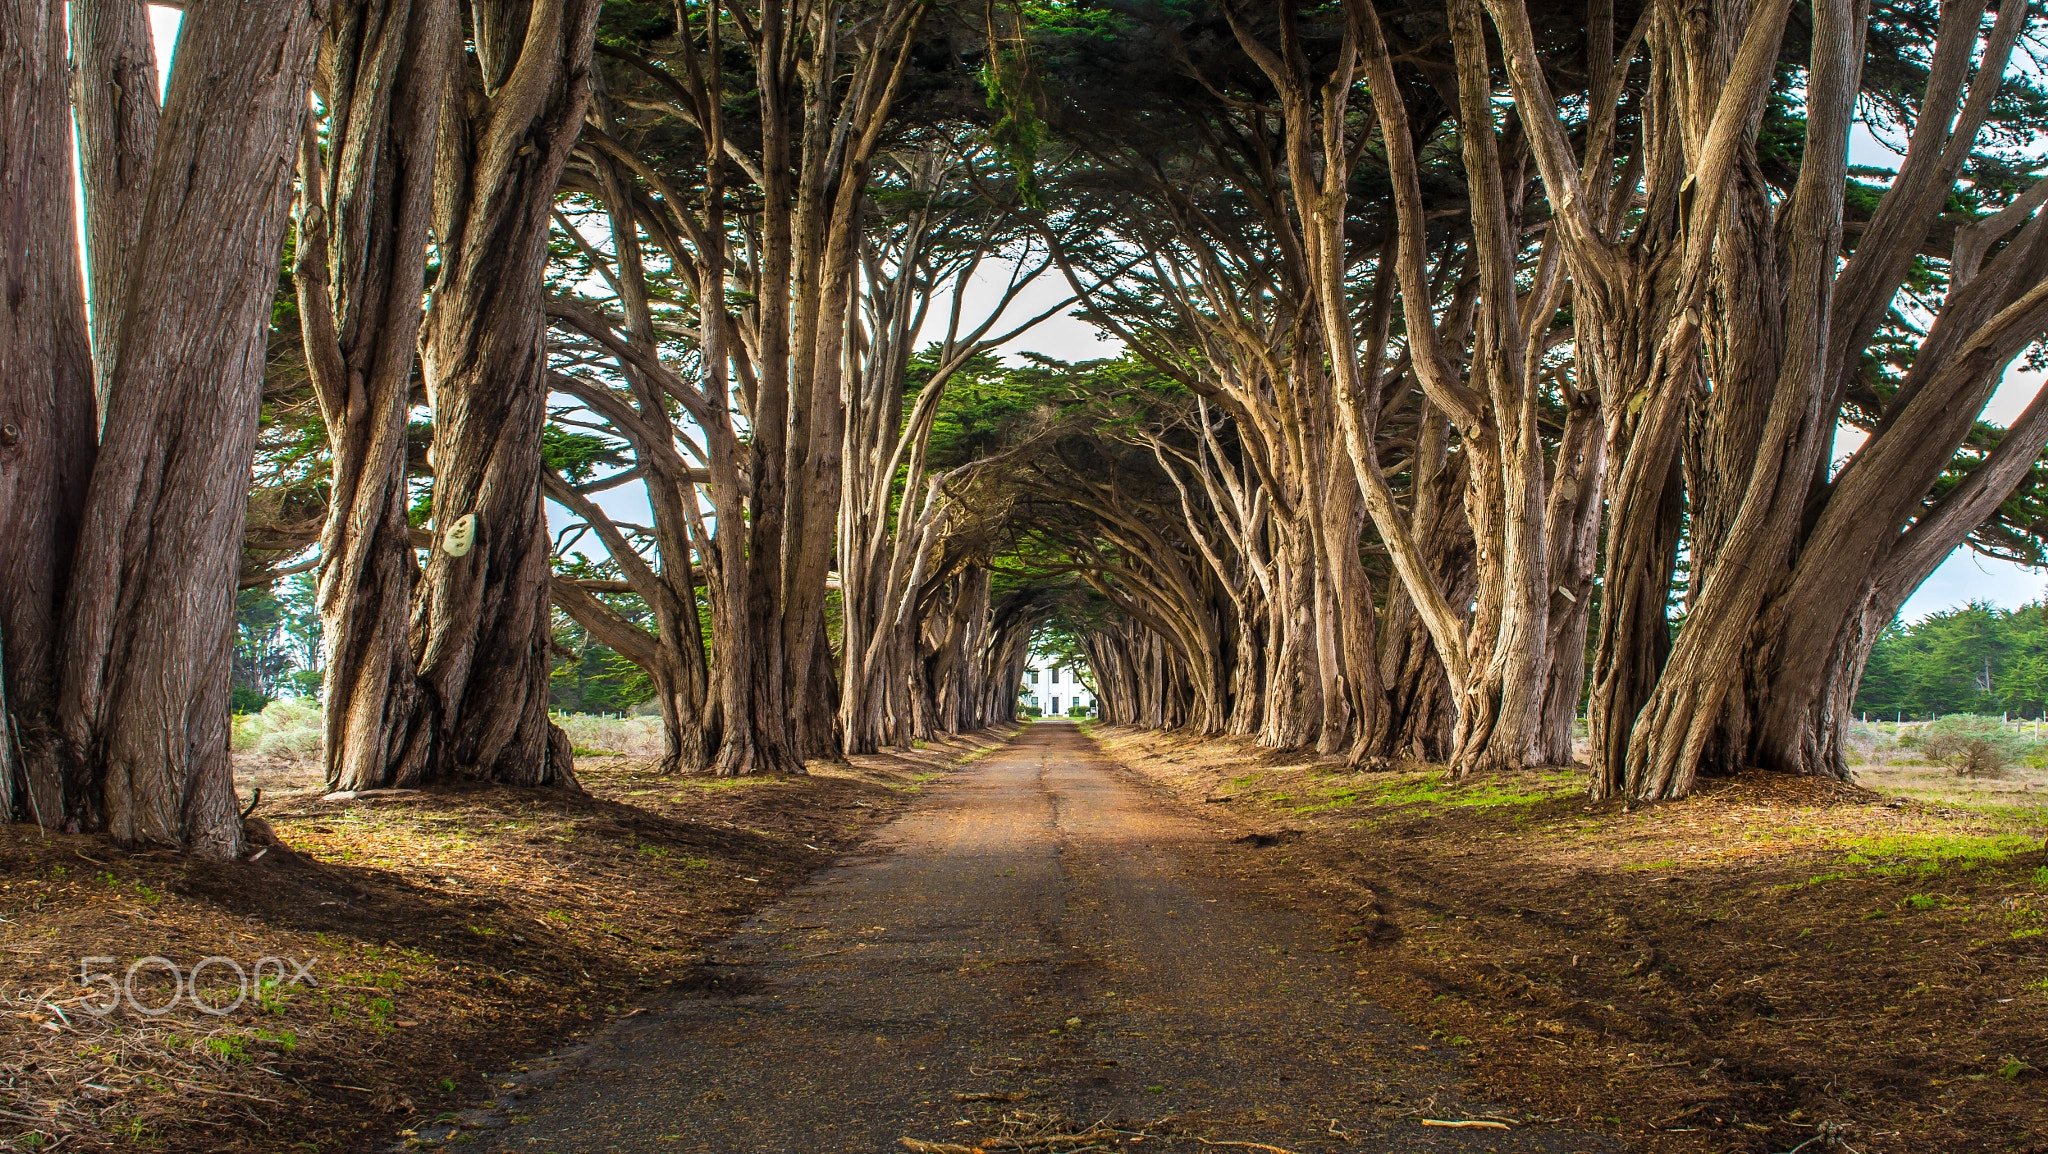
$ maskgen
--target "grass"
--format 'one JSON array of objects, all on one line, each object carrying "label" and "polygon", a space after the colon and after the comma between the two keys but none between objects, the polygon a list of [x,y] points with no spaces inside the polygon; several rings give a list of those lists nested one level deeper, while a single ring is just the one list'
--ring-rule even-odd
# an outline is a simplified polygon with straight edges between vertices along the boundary
[{"label": "grass", "polygon": [[318,761],[322,737],[322,711],[316,702],[281,698],[268,704],[259,713],[236,715],[231,722],[231,747],[234,751],[288,762],[309,763]]},{"label": "grass", "polygon": [[2039,848],[2039,839],[2015,833],[1983,834],[1942,832],[1853,837],[1846,844],[1842,864],[1869,867],[1873,872],[1888,875],[1909,874],[1932,875],[1948,868],[1967,870],[2002,861]]},{"label": "grass", "polygon": [[[1316,798],[1288,808],[1291,813],[1308,814],[1365,805],[1394,809],[1426,807],[1420,816],[1437,809],[1490,809],[1531,806],[1579,793],[1583,787],[1570,775],[1542,772],[1505,777],[1488,777],[1469,782],[1457,782],[1438,772],[1347,775],[1327,783],[1307,785]],[[1233,786],[1245,787],[1265,775],[1250,775],[1231,780]],[[1296,800],[1292,794],[1274,794],[1265,800],[1275,805]]]},{"label": "grass", "polygon": [[[231,745],[235,752],[291,763],[315,763],[320,755],[323,710],[311,700],[281,699],[266,705],[260,713],[237,715],[231,725]],[[660,718],[554,713],[551,719],[568,734],[575,756],[657,758],[665,752]]]}]

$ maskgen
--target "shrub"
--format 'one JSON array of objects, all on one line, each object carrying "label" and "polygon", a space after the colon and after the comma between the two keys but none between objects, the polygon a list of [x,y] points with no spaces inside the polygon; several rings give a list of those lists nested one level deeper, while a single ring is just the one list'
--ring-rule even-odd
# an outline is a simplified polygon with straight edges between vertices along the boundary
[{"label": "shrub", "polygon": [[1918,734],[1918,746],[1927,760],[1944,766],[1958,776],[1976,776],[1998,772],[2012,763],[2018,755],[2023,741],[2018,735],[2008,732],[2000,719],[1980,715],[1958,714],[1938,719],[1921,728]]},{"label": "shrub", "polygon": [[322,735],[322,711],[318,703],[308,699],[279,699],[271,702],[259,713],[235,717],[231,732],[231,745],[236,752],[250,752],[287,761],[311,762],[319,758]]},{"label": "shrub", "polygon": [[659,715],[626,717],[557,713],[550,719],[566,732],[578,756],[620,755],[651,760],[661,758],[665,749],[662,723]]}]

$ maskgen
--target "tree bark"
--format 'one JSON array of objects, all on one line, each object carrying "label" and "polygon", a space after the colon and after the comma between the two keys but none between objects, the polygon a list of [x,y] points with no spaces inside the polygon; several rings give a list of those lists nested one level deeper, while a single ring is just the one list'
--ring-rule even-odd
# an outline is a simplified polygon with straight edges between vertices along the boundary
[{"label": "tree bark", "polygon": [[73,0],[71,28],[73,76],[81,191],[85,214],[86,257],[97,404],[103,418],[118,350],[126,278],[143,219],[161,115],[159,70],[155,58],[153,32],[144,0]]},{"label": "tree bark", "polygon": [[1799,530],[1814,464],[1833,431],[1820,412],[1830,390],[1823,379],[1840,237],[1849,128],[1862,65],[1865,7],[1855,0],[1815,5],[1805,159],[1781,229],[1787,237],[1784,308],[1785,351],[1760,444],[1763,450],[1750,468],[1739,512],[1675,646],[1672,660],[1630,733],[1625,789],[1644,801],[1683,796],[1691,791],[1700,762],[1737,676],[1757,612],[1774,583]]},{"label": "tree bark", "polygon": [[61,723],[70,754],[99,776],[96,816],[119,843],[183,845],[204,856],[231,857],[242,847],[227,735],[233,603],[272,302],[308,76],[323,7],[282,0],[199,6],[186,19],[125,297],[99,457],[95,463],[67,605]]},{"label": "tree bark", "polygon": [[[599,6],[595,0],[534,0],[476,9],[480,75],[450,86],[437,157],[435,234],[442,257],[422,340],[422,361],[435,423],[434,547],[415,604],[412,644],[421,696],[410,723],[396,780],[405,784],[457,775],[519,785],[577,788],[567,740],[548,720],[549,539],[541,498],[541,437],[547,391],[544,270],[553,196],[589,104],[591,52]],[[459,557],[447,547],[469,517],[475,546]],[[457,52],[450,70],[465,73]]]},{"label": "tree bark", "polygon": [[433,169],[451,50],[460,19],[451,0],[342,0],[333,11],[322,39],[320,65],[329,130],[326,156],[309,130],[302,145],[300,218],[295,270],[308,367],[329,435],[331,490],[320,542],[324,725],[322,755],[329,788],[356,790],[392,785],[417,694],[408,628],[417,563],[410,537],[406,441],[432,211]]},{"label": "tree bark", "polygon": [[53,0],[8,0],[0,6],[0,543],[0,714],[5,806],[0,820],[18,816],[53,827],[85,811],[87,782],[67,775],[58,743],[56,717],[61,613],[94,460],[96,419],[93,376],[77,250],[71,182],[63,4]]}]

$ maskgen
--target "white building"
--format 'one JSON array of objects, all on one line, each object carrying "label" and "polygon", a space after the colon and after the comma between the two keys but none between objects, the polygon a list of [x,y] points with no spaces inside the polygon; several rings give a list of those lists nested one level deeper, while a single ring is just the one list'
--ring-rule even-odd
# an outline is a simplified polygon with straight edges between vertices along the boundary
[{"label": "white building", "polygon": [[1029,658],[1020,689],[1020,704],[1026,710],[1036,709],[1041,716],[1058,717],[1095,714],[1096,701],[1092,686],[1082,679],[1088,676],[1084,668],[1057,664],[1059,658],[1033,653]]}]

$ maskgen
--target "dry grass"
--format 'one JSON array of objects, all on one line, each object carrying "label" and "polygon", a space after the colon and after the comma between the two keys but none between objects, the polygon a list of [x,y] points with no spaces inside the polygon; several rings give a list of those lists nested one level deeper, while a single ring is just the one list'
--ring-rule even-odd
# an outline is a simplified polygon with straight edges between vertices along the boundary
[{"label": "dry grass", "polygon": [[[582,759],[577,768],[590,796],[488,788],[328,801],[310,767],[274,758],[245,757],[242,791],[262,783],[265,817],[282,845],[251,864],[216,867],[167,854],[119,854],[99,839],[0,828],[0,1080],[0,1150],[369,1150],[491,1092],[484,1076],[666,991],[714,980],[699,964],[701,948],[863,837],[928,779],[994,745],[997,735],[825,767],[800,780],[662,777],[634,758]],[[80,957],[113,957],[116,971],[153,954],[187,968],[202,957],[287,957],[309,963],[318,985],[277,983],[225,1017],[184,1006],[157,1018],[125,1008],[101,1018],[83,1011],[105,988],[79,989]],[[170,978],[148,967],[137,974],[137,1000],[155,1005],[170,999]]]}]

